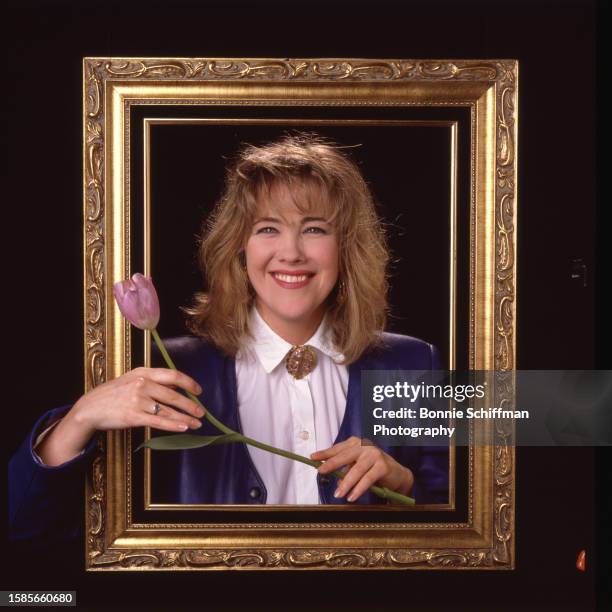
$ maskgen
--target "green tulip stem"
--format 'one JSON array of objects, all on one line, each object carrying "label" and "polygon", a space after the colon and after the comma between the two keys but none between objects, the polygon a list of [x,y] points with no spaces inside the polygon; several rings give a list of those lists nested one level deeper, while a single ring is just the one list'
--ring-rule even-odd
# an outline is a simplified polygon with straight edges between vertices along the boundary
[{"label": "green tulip stem", "polygon": [[[187,391],[188,397],[202,407],[205,412],[205,418],[214,426],[225,434],[234,434],[239,437],[234,441],[242,442],[261,449],[308,465],[318,469],[324,462],[314,460],[261,442],[247,437],[233,430],[214,417],[211,413],[202,403],[198,397]],[[385,487],[372,486],[368,489],[379,497],[393,501],[405,505],[414,505],[415,501],[414,499],[391,490]],[[177,370],[175,365],[167,351],[156,329],[150,330],[157,345],[168,367],[172,369]],[[344,478],[345,474],[338,470],[330,473],[340,479]]]}]

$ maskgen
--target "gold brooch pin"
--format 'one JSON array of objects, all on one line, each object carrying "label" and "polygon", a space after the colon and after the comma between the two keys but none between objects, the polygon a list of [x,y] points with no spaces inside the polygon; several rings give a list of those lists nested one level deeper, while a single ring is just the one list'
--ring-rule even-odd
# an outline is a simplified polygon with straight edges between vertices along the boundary
[{"label": "gold brooch pin", "polygon": [[317,358],[316,351],[310,346],[306,345],[294,346],[291,350],[290,350],[286,359],[286,368],[290,375],[299,380],[303,378],[313,371],[317,364]]}]

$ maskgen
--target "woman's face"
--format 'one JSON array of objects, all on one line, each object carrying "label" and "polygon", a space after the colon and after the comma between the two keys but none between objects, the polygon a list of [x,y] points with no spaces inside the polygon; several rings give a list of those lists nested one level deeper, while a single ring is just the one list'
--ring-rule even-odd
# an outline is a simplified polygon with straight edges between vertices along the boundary
[{"label": "woman's face", "polygon": [[281,183],[271,188],[265,202],[260,200],[257,215],[245,248],[248,277],[255,291],[258,311],[271,328],[282,337],[293,344],[301,344],[307,341],[320,323],[325,310],[325,301],[338,280],[339,248],[334,230],[320,212],[301,213],[296,207],[288,186]]}]

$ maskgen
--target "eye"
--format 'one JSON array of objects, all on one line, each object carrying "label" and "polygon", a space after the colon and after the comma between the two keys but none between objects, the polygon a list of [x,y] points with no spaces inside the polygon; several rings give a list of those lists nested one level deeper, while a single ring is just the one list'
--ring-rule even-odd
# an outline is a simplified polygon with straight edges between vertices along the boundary
[{"label": "eye", "polygon": [[277,233],[278,230],[276,228],[269,226],[265,226],[267,227],[262,227],[258,228],[255,232],[255,234],[268,234]]},{"label": "eye", "polygon": [[306,233],[323,234],[328,234],[327,230],[321,227],[317,226],[311,226],[306,228],[305,228],[304,232]]}]

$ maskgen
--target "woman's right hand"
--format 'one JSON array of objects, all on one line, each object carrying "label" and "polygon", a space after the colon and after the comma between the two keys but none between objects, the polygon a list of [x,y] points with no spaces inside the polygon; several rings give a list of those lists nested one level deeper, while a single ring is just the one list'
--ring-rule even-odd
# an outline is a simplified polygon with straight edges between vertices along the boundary
[{"label": "woman's right hand", "polygon": [[[113,380],[96,387],[81,397],[66,415],[41,443],[36,451],[44,463],[51,466],[63,463],[79,454],[95,432],[145,426],[173,432],[183,432],[189,428],[196,429],[202,425],[198,419],[204,415],[203,409],[190,399],[177,391],[177,386],[198,396],[202,391],[197,382],[187,375],[172,369],[139,367]],[[159,413],[154,414],[155,403],[160,405]]]},{"label": "woman's right hand", "polygon": [[[205,414],[202,408],[190,399],[173,388],[179,387],[198,396],[202,391],[197,382],[185,374],[172,369],[139,367],[118,378],[98,386],[81,397],[70,411],[74,420],[92,432],[96,430],[102,431],[143,426],[150,426],[160,430],[175,431],[184,431],[188,428],[196,429],[202,425],[199,419]],[[161,406],[156,416],[153,412],[156,402]],[[183,412],[174,408],[180,408]]]}]

